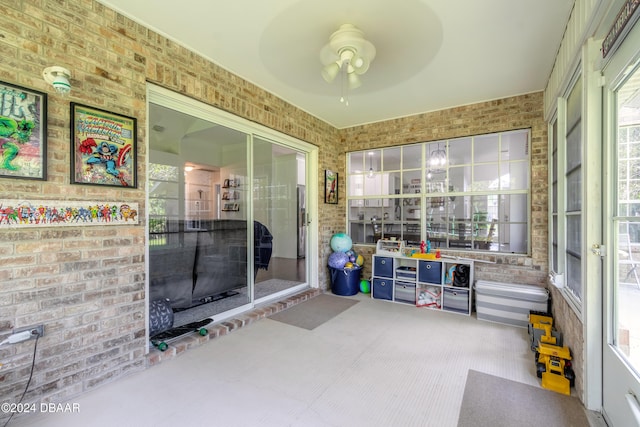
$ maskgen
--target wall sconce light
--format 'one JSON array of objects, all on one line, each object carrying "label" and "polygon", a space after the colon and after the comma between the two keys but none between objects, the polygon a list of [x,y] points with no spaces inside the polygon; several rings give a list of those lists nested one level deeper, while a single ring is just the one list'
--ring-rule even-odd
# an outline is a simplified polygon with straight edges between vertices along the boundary
[{"label": "wall sconce light", "polygon": [[64,96],[68,95],[71,89],[71,85],[69,81],[71,74],[69,70],[65,68],[58,66],[46,67],[43,72],[43,76],[46,81],[53,86],[56,91],[61,95]]}]

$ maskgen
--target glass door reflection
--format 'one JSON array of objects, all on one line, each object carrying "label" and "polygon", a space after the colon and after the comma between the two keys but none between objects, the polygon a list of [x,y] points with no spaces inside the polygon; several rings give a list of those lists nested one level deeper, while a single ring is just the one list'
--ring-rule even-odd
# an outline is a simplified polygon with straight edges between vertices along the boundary
[{"label": "glass door reflection", "polygon": [[255,230],[254,257],[256,266],[254,291],[256,300],[268,298],[281,293],[285,293],[292,288],[306,283],[306,250],[307,246],[306,229],[306,158],[304,154],[295,150],[255,136],[253,142],[253,213]]},{"label": "glass door reflection", "polygon": [[249,239],[247,223],[248,182],[247,169],[248,135],[201,118],[151,103],[149,118],[151,124],[148,174],[149,208],[149,286],[150,302],[164,301],[169,304],[174,316],[173,326],[178,326],[234,310],[251,303],[251,290],[248,285],[248,245]]}]

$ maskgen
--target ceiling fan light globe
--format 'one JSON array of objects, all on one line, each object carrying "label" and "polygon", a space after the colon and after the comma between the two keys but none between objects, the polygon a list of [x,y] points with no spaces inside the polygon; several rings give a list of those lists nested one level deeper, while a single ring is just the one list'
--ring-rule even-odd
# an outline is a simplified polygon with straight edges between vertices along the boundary
[{"label": "ceiling fan light globe", "polygon": [[357,55],[356,55],[352,61],[352,65],[354,69],[354,72],[360,75],[361,75],[367,72],[369,68],[370,64],[370,63],[369,59],[363,56]]},{"label": "ceiling fan light globe", "polygon": [[362,84],[361,80],[360,79],[357,74],[353,73],[349,73],[351,74],[348,74],[348,84],[350,89],[355,89],[361,86]]},{"label": "ceiling fan light globe", "polygon": [[327,44],[321,49],[320,54],[320,59],[321,63],[325,66],[340,59],[338,54],[337,54],[330,45],[331,44]]},{"label": "ceiling fan light globe", "polygon": [[323,78],[327,83],[331,83],[335,78],[339,72],[340,71],[340,67],[336,62],[332,62],[324,67],[321,72]]}]

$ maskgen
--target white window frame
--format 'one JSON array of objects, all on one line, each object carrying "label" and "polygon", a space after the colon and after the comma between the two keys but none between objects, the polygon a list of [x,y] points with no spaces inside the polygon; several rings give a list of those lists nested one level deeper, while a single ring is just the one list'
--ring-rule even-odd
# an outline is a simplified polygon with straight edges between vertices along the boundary
[{"label": "white window frame", "polygon": [[[346,153],[347,174],[347,201],[346,226],[347,230],[351,230],[351,224],[356,220],[350,215],[349,208],[353,206],[362,206],[367,207],[376,206],[387,207],[398,200],[402,203],[407,199],[414,199],[417,195],[420,200],[420,206],[427,206],[426,202],[432,198],[461,197],[467,197],[471,199],[479,197],[502,196],[526,196],[526,220],[520,221],[502,221],[498,223],[498,227],[508,228],[513,225],[523,224],[526,229],[526,244],[523,252],[487,250],[478,249],[473,246],[464,248],[465,251],[499,254],[513,254],[523,256],[530,256],[532,244],[531,239],[531,191],[532,186],[531,165],[531,140],[532,130],[528,128],[523,128],[436,141],[430,141],[413,144],[397,145],[369,150],[360,150]],[[477,190],[457,191],[447,188],[442,192],[428,192],[426,187],[427,183],[425,178],[430,168],[427,152],[436,145],[446,151],[447,165],[449,161],[449,144],[458,140],[469,139],[473,148],[475,139],[484,137],[497,135],[500,142],[505,135],[527,131],[526,165],[527,183],[526,188],[493,190],[487,189]],[[404,192],[393,195],[385,193],[384,185],[380,187],[382,194],[362,192],[362,186],[358,186],[359,192],[353,191],[349,185],[351,179],[360,177],[364,171],[359,171],[352,173],[349,169],[351,154],[365,154],[364,167],[371,166],[373,176],[378,176],[378,171],[384,169],[382,160],[374,165],[367,159],[366,154],[370,152],[381,152],[385,150],[414,145],[423,146],[421,166],[419,169],[413,168],[404,169],[404,164],[400,161],[400,169],[391,172],[419,172],[421,179],[419,194],[412,195]],[[420,226],[421,240],[427,241],[426,230],[426,215],[422,214],[419,221]],[[508,160],[500,158],[496,164],[501,165],[524,162],[523,159]],[[484,162],[473,162],[464,165],[472,167],[482,165]],[[456,250],[460,248],[445,245],[442,249],[449,250]],[[358,244],[372,244],[358,241]],[[370,201],[375,204],[368,205]],[[448,177],[445,181],[449,183]]]},{"label": "white window frame", "polygon": [[[599,285],[601,281],[602,269],[600,256],[607,255],[602,245],[602,225],[601,221],[602,203],[602,181],[601,172],[602,152],[601,143],[602,139],[601,126],[602,79],[600,71],[593,68],[599,54],[597,41],[591,40],[583,47],[581,58],[560,97],[556,98],[557,106],[556,113],[549,122],[548,160],[549,200],[548,218],[549,228],[549,269],[551,278],[550,282],[558,287],[561,294],[567,303],[582,322],[587,323],[587,312],[591,312],[591,317],[600,310],[601,296],[599,292]],[[567,269],[566,250],[567,246],[566,213],[566,196],[569,189],[565,186],[566,156],[567,98],[579,79],[582,85],[581,120],[582,157],[581,176],[582,217],[580,254],[581,258],[581,299],[567,288]],[[558,189],[558,246],[557,250],[558,262],[558,271],[554,271],[553,232],[553,167],[553,121],[557,119],[558,151],[557,161]]]}]

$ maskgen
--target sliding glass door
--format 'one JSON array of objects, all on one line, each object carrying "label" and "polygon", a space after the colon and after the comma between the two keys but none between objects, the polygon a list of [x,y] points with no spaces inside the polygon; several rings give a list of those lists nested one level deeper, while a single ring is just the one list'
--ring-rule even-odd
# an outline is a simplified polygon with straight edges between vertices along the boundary
[{"label": "sliding glass door", "polygon": [[307,242],[308,206],[307,183],[316,181],[309,179],[308,158],[314,147],[161,89],[153,88],[149,97],[148,214],[148,270],[150,313],[159,304],[170,307],[173,317],[173,327],[212,317],[215,322],[250,309],[256,304],[305,288],[309,282],[307,265],[309,248],[314,248]]},{"label": "sliding glass door", "polygon": [[[257,136],[253,140],[253,204],[255,235],[256,240],[254,257],[257,267],[255,281],[255,299],[260,299],[306,283],[306,275],[307,216],[306,209],[306,157],[304,153]],[[267,242],[271,243],[271,251],[268,255],[264,247]],[[269,235],[264,234],[269,229]]]},{"label": "sliding glass door", "polygon": [[148,186],[149,206],[149,293],[151,301],[168,300],[174,315],[174,323],[178,325],[200,320],[241,307],[252,302],[249,281],[247,209],[249,195],[248,191],[247,160],[248,134],[151,102],[149,112],[151,127],[149,142]]}]

